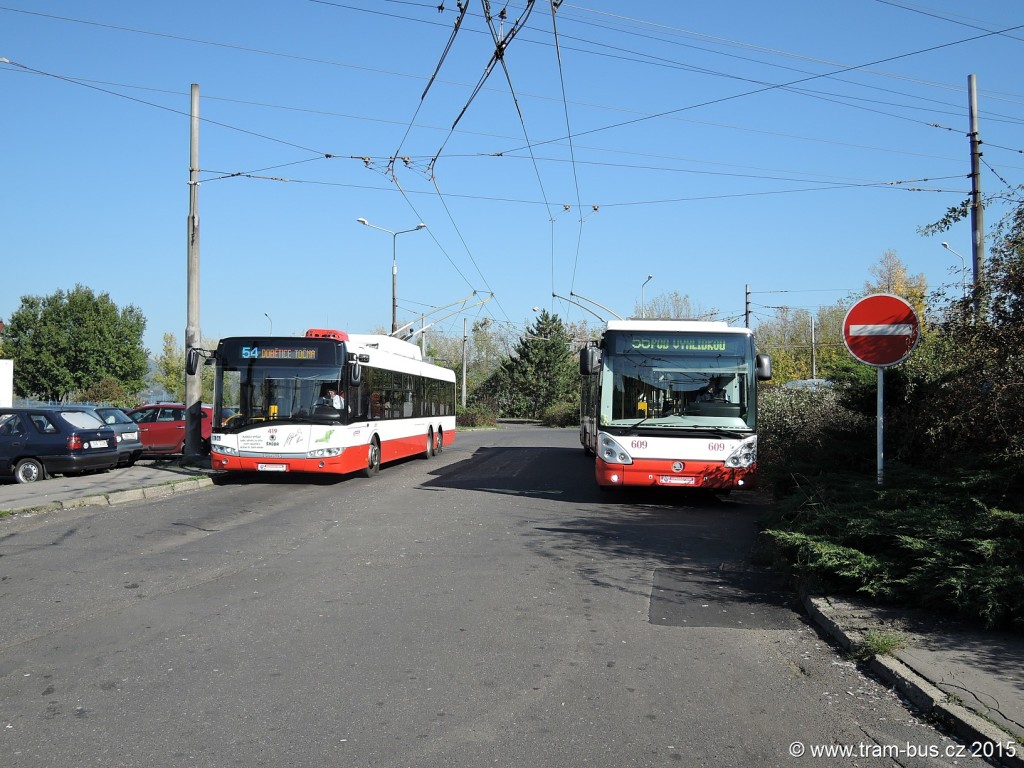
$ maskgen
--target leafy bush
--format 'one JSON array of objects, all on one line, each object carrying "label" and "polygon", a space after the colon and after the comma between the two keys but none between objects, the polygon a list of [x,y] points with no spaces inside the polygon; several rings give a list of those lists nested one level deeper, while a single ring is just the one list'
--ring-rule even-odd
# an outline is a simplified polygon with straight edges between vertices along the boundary
[{"label": "leafy bush", "polygon": [[981,621],[987,626],[1024,627],[1024,514],[999,508],[992,503],[993,477],[979,474],[941,478],[901,467],[888,473],[885,487],[877,487],[873,476],[854,476],[835,470],[820,484],[808,485],[780,500],[763,524],[797,575],[816,588],[854,592],[887,602],[943,610]]},{"label": "leafy bush", "polygon": [[483,404],[474,404],[458,411],[456,421],[458,427],[494,427],[497,423],[497,415],[495,411]]},{"label": "leafy bush", "polygon": [[758,394],[758,470],[777,491],[784,494],[794,481],[793,476],[815,477],[836,467],[856,467],[868,471],[874,462],[873,441],[873,420],[849,408],[845,403],[845,389],[838,387],[814,389],[767,388]]},{"label": "leafy bush", "polygon": [[816,391],[773,389],[762,392],[759,402],[759,470],[767,475],[776,494],[774,510],[762,521],[766,535],[792,571],[812,589],[854,593],[886,602],[930,608],[978,620],[986,625],[1024,628],[1024,513],[1015,479],[1019,470],[1009,465],[999,447],[975,454],[989,463],[985,469],[941,460],[934,437],[898,435],[892,438],[918,466],[891,458],[889,431],[896,422],[913,432],[915,424],[907,415],[923,384],[914,371],[902,368],[886,371],[887,402],[892,379],[893,403],[887,403],[885,485],[877,485],[874,395],[867,381],[851,381],[848,386]]},{"label": "leafy bush", "polygon": [[578,426],[580,419],[579,405],[571,403],[559,403],[546,408],[541,415],[541,420],[544,425],[554,427],[561,427]]}]

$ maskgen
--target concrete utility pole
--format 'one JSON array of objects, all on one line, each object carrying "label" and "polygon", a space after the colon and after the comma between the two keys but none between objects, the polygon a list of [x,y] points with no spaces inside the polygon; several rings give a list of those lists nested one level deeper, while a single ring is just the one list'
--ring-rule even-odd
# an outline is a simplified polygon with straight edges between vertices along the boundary
[{"label": "concrete utility pole", "polygon": [[976,309],[978,304],[978,292],[980,283],[983,278],[984,253],[983,210],[981,199],[981,157],[978,124],[977,96],[975,75],[969,74],[968,79],[971,161],[971,176],[972,182],[971,205],[973,280]]},{"label": "concrete utility pole", "polygon": [[[198,214],[199,132],[199,84],[191,84],[191,97],[189,205],[187,244],[187,322],[185,333],[185,350],[201,346],[199,318],[199,218]],[[202,374],[200,367],[194,375],[186,374],[185,389],[186,425],[184,456],[186,460],[195,460],[203,453],[201,425]]]},{"label": "concrete utility pole", "polygon": [[467,331],[467,319],[464,317],[464,329],[462,355],[462,372],[461,395],[461,403],[463,408],[466,408],[467,394],[467,385],[466,381],[467,369],[468,329]]}]

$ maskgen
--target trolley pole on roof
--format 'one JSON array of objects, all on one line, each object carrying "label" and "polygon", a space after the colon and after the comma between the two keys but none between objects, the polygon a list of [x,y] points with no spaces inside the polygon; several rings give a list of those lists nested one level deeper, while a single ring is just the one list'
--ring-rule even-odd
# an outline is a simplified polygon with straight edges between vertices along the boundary
[{"label": "trolley pole on roof", "polygon": [[[201,346],[199,318],[199,217],[198,213],[199,163],[199,84],[191,84],[191,95],[189,203],[187,246],[187,321],[185,333],[185,351]],[[195,460],[202,455],[201,407],[202,391],[201,367],[193,375],[186,374],[185,387],[186,425],[184,445],[184,456],[186,460]]]}]

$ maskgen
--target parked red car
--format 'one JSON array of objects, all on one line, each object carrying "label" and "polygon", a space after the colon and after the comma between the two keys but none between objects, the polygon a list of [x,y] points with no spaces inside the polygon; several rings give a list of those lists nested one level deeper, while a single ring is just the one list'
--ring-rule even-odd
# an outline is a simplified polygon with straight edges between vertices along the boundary
[{"label": "parked red car", "polygon": [[[181,403],[157,403],[144,405],[128,412],[129,417],[138,424],[144,454],[180,454],[184,452],[185,432],[185,405]],[[208,406],[201,406],[202,416],[201,429],[203,453],[208,452],[212,425],[212,408]]]}]

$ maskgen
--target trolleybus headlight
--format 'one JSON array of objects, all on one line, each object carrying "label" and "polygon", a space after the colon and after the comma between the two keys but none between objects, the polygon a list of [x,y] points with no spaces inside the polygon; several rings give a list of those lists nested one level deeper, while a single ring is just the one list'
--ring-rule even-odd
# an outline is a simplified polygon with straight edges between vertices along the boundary
[{"label": "trolleybus headlight", "polygon": [[726,459],[724,463],[726,467],[733,468],[746,468],[752,466],[757,461],[757,440],[755,435],[744,440]]},{"label": "trolleybus headlight", "polygon": [[221,444],[211,444],[211,452],[224,455],[234,456],[238,456],[238,450],[237,448]]},{"label": "trolleybus headlight", "polygon": [[633,464],[632,458],[629,454],[618,442],[608,435],[601,435],[600,455],[603,460],[608,463],[627,464]]},{"label": "trolleybus headlight", "polygon": [[312,450],[307,453],[307,458],[321,458],[338,456],[344,451],[344,447],[330,447],[328,448],[324,448]]}]

